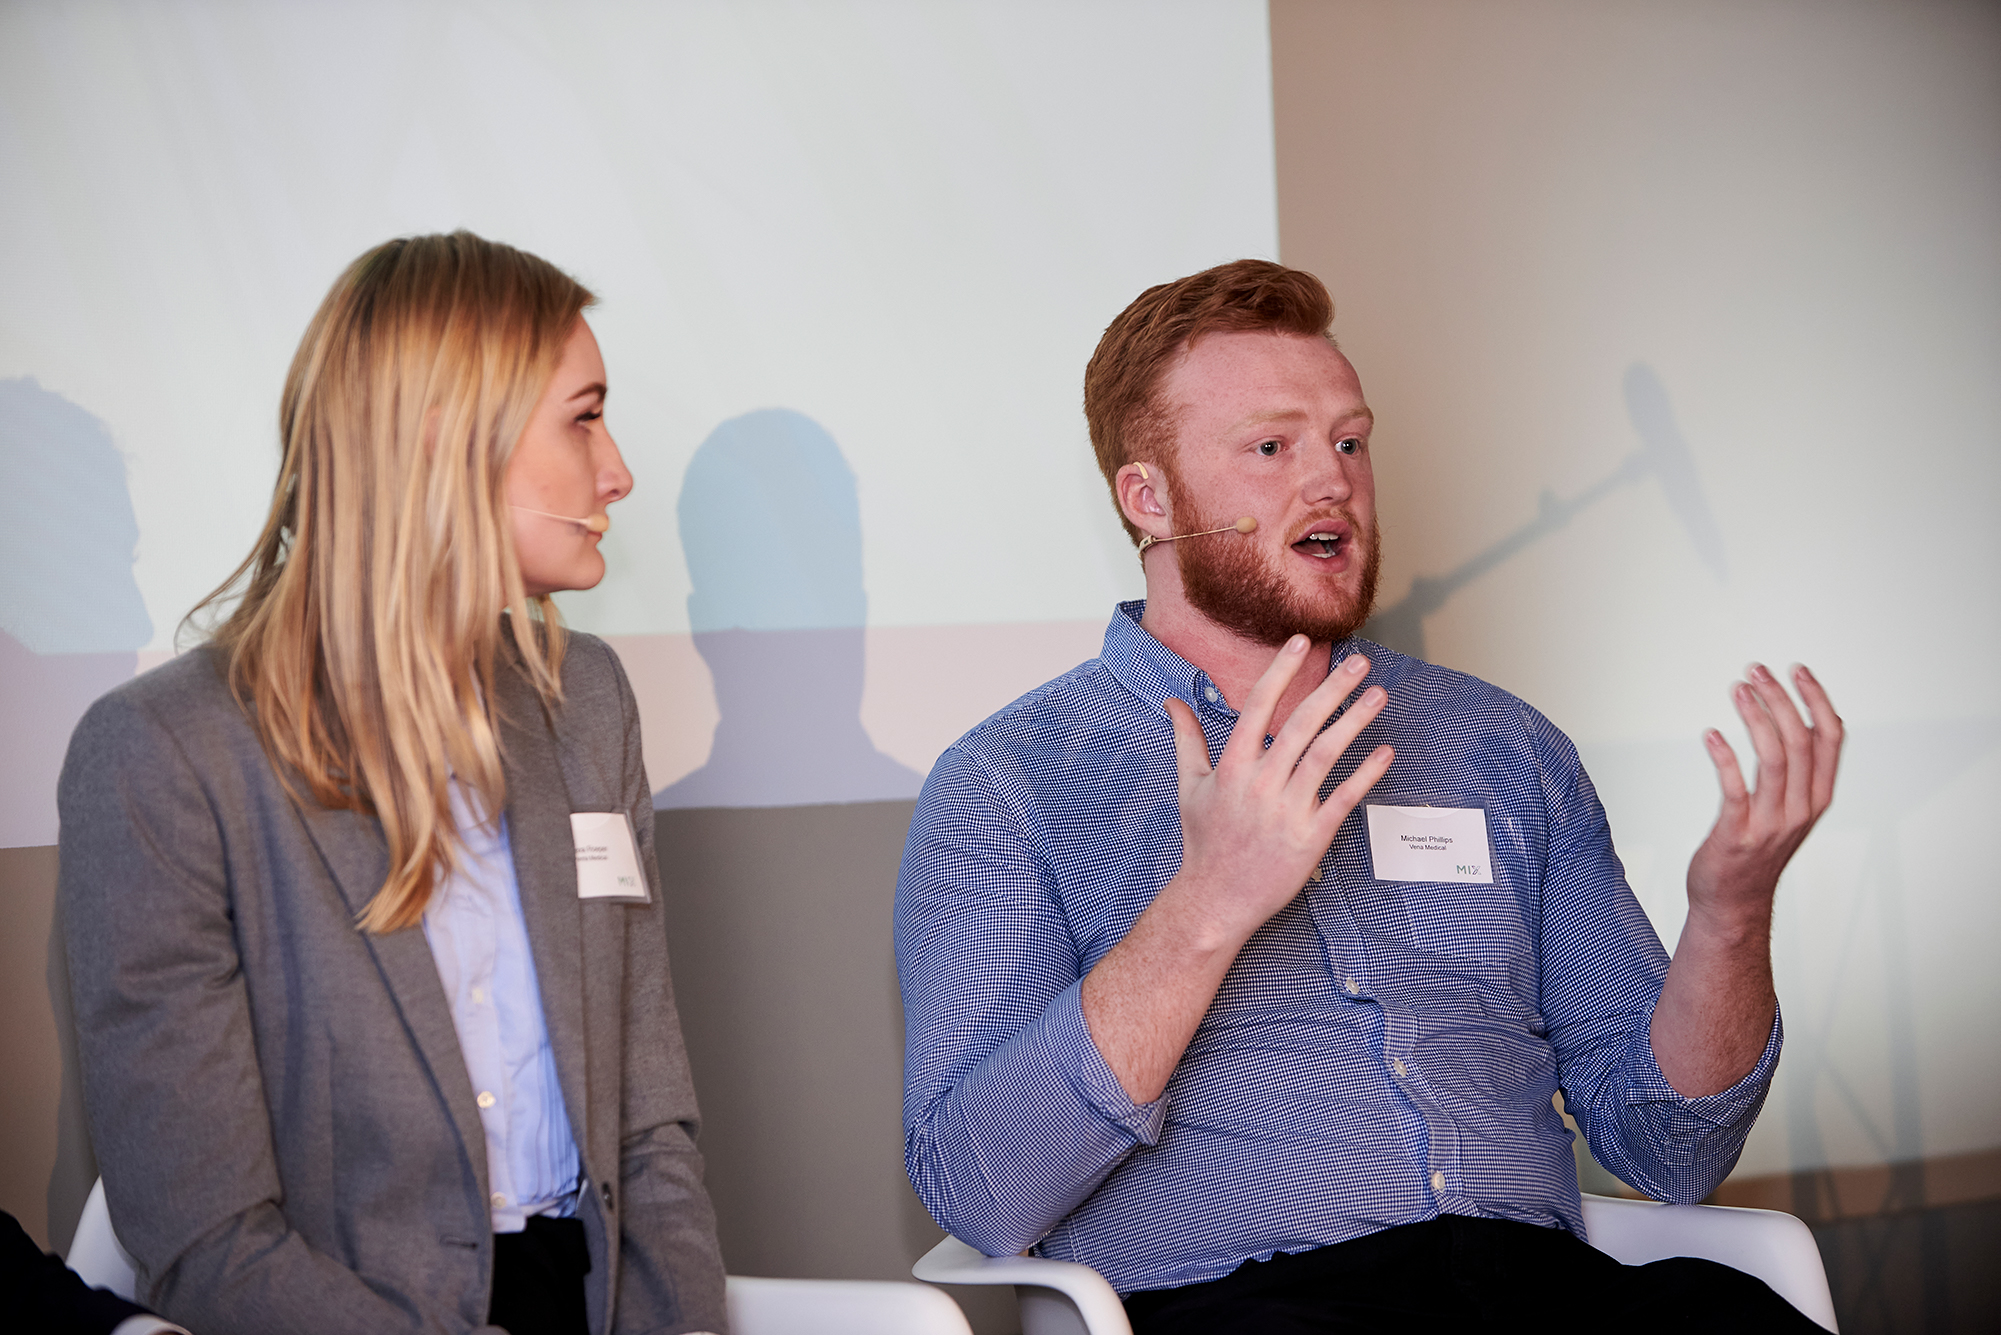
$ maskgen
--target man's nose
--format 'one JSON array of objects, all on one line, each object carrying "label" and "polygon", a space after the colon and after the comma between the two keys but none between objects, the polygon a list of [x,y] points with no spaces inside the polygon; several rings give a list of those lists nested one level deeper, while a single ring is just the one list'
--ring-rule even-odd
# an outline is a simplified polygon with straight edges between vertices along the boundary
[{"label": "man's nose", "polygon": [[1307,447],[1304,454],[1308,466],[1303,481],[1302,498],[1308,505],[1341,504],[1353,494],[1354,486],[1350,471],[1355,461],[1349,456],[1341,454],[1332,442]]}]

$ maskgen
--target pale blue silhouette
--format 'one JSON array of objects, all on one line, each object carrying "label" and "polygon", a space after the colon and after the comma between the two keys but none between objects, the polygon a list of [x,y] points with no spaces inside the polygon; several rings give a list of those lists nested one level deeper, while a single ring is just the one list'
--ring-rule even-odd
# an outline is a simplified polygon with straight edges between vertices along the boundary
[{"label": "pale blue silhouette", "polygon": [[56,837],[55,787],[70,731],[92,700],[134,675],[138,652],[152,637],[152,624],[134,578],[133,564],[139,533],[128,491],[125,464],[103,422],[28,377],[0,380],[0,757],[0,847],[53,844]]},{"label": "pale blue silhouette", "polygon": [[860,723],[867,602],[862,575],[860,515],[855,479],[834,439],[812,419],[788,409],[766,409],[731,419],[713,430],[688,465],[676,510],[691,581],[688,609],[695,644],[711,671],[720,717],[706,764],[655,794],[655,807],[764,807],[914,798],[922,776],[877,750]]}]

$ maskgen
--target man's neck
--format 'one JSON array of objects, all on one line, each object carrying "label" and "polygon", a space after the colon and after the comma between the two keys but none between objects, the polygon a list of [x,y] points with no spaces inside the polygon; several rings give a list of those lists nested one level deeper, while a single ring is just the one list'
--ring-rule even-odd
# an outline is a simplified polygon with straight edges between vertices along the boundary
[{"label": "man's neck", "polygon": [[[1189,604],[1176,582],[1156,579],[1149,568],[1148,599],[1140,625],[1170,650],[1206,673],[1231,707],[1242,711],[1254,684],[1270,668],[1280,649],[1243,636],[1216,623]],[[1268,730],[1275,733],[1305,697],[1328,676],[1332,642],[1316,641],[1278,702]]]}]

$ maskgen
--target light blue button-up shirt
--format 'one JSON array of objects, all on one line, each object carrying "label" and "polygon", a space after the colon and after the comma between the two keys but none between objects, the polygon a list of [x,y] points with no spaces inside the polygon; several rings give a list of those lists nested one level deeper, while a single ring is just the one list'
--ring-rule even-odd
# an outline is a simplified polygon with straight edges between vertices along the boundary
[{"label": "light blue button-up shirt", "polygon": [[581,1168],[547,1031],[504,815],[490,827],[478,820],[456,779],[450,788],[451,810],[466,851],[459,868],[437,888],[422,924],[450,1006],[485,1135],[494,1232],[520,1232],[531,1215],[572,1213]]},{"label": "light blue button-up shirt", "polygon": [[1024,1249],[1093,1265],[1121,1291],[1178,1286],[1226,1275],[1248,1259],[1298,1252],[1446,1213],[1507,1218],[1584,1233],[1570,1138],[1551,1101],[1559,1087],[1602,1164],[1661,1200],[1697,1201],[1731,1169],[1767,1088],[1781,1046],[1777,1022],[1756,1068],[1729,1091],[1685,1099],[1667,1083],[1652,1055],[1648,1027],[1669,959],[1622,875],[1603,810],[1570,742],[1533,708],[1489,684],[1353,639],[1334,647],[1334,660],[1363,651],[1390,699],[1333,771],[1336,783],[1383,741],[1397,756],[1369,803],[1482,809],[1492,847],[1493,884],[1423,884],[1376,877],[1361,810],[1344,822],[1314,881],[1249,939],[1158,1101],[1135,1106],[1097,1050],[1080,1013],[1080,983],[1178,870],[1182,847],[1170,695],[1191,705],[1217,757],[1239,718],[1205,674],[1142,630],[1138,602],[1114,614],[1100,656],[1020,699],[950,747],[927,778],[909,833],[896,896],[895,933],[907,1028],[905,1131],[909,1176],[936,1220],[994,1256]]}]

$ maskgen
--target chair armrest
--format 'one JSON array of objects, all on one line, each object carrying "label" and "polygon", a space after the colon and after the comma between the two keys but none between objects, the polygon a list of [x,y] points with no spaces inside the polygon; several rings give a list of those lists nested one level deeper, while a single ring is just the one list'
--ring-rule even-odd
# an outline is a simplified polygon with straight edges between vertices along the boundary
[{"label": "chair armrest", "polygon": [[1628,1266],[1681,1255],[1712,1260],[1758,1277],[1810,1319],[1832,1332],[1838,1328],[1822,1258],[1810,1229],[1797,1217],[1777,1211],[1717,1206],[1681,1206],[1588,1195],[1581,1197],[1588,1242]]},{"label": "chair armrest", "polygon": [[1099,1273],[1085,1265],[1028,1256],[989,1257],[956,1238],[948,1236],[917,1261],[911,1271],[916,1278],[933,1284],[1015,1286],[1022,1305],[1023,1335],[1131,1335],[1131,1328],[1119,1296]]}]

